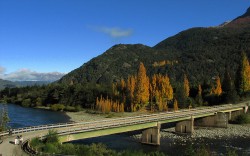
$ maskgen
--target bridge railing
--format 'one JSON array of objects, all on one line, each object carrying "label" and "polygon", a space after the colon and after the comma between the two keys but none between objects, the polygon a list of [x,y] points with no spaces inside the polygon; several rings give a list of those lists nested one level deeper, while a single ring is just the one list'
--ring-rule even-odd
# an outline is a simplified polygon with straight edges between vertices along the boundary
[{"label": "bridge railing", "polygon": [[[61,128],[65,127],[66,128],[68,127],[74,130],[74,127],[80,126],[85,128],[86,129],[93,128],[93,125],[95,125],[94,129],[95,128],[114,126],[118,125],[119,126],[128,124],[145,123],[160,120],[165,120],[170,118],[172,119],[176,118],[181,117],[181,113],[186,113],[185,116],[196,115],[198,114],[196,113],[206,113],[210,112],[221,111],[229,109],[237,108],[246,106],[246,103],[247,102],[235,105],[229,104],[210,107],[202,107],[189,109],[185,109],[180,111],[172,112],[166,112],[151,114],[142,115],[130,117],[119,118],[102,120],[101,121],[81,122],[75,122],[63,123],[44,125],[27,127],[15,129],[12,130],[12,134],[15,134],[28,132],[42,130],[57,128]],[[10,132],[7,131],[0,133],[0,136],[4,136],[10,134],[8,133]],[[99,125],[101,126],[96,126]]]}]

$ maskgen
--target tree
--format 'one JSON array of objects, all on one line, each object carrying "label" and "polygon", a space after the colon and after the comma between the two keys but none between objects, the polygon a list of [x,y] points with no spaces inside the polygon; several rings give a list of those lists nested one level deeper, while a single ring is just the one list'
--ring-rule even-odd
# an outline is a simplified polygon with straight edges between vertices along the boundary
[{"label": "tree", "polygon": [[126,109],[127,109],[128,111],[130,106],[130,111],[135,111],[134,108],[134,94],[136,81],[136,77],[132,76],[129,76],[127,80],[127,88],[126,86],[127,90],[127,99],[128,99],[127,101],[129,105]]},{"label": "tree", "polygon": [[218,75],[216,78],[216,88],[214,88],[213,93],[214,94],[218,96],[220,96],[222,94],[222,90],[220,78]]},{"label": "tree", "polygon": [[227,68],[224,74],[224,79],[223,81],[222,86],[224,93],[224,101],[227,103],[235,103],[238,99],[239,98],[235,89],[235,86],[228,71],[228,70]]},{"label": "tree", "polygon": [[135,102],[140,105],[140,107],[144,105],[144,104],[148,102],[149,98],[149,79],[146,74],[146,68],[145,68],[143,63],[141,62],[139,66],[139,68],[137,74],[137,78],[136,82],[134,95],[135,99]]},{"label": "tree", "polygon": [[249,62],[247,56],[245,52],[242,52],[241,55],[241,60],[239,65],[238,70],[235,77],[236,77],[236,82],[235,82],[237,89],[238,93],[241,95],[242,95],[247,92],[250,91],[250,71]]},{"label": "tree", "polygon": [[178,102],[175,98],[174,101],[174,111],[178,111]]},{"label": "tree", "polygon": [[184,92],[185,98],[189,97],[189,90],[190,92],[189,82],[187,78],[186,74],[184,74],[184,83],[183,81],[184,88]]},{"label": "tree", "polygon": [[195,99],[197,104],[200,106],[203,104],[202,91],[201,85],[199,83],[198,88],[198,92]]},{"label": "tree", "polygon": [[0,132],[3,131],[7,130],[8,129],[8,125],[7,125],[10,120],[8,115],[7,106],[5,103],[3,107],[0,116],[1,114],[0,125],[1,123],[0,128]]}]

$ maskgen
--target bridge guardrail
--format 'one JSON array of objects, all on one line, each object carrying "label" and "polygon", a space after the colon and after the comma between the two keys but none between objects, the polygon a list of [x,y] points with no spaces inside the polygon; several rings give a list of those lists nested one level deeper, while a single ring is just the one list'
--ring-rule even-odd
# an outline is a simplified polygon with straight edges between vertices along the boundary
[{"label": "bridge guardrail", "polygon": [[[225,110],[231,108],[237,108],[241,107],[246,106],[246,102],[235,105],[229,104],[210,107],[204,107],[189,109],[179,111],[175,112],[165,112],[154,114],[150,114],[142,115],[131,117],[120,118],[103,120],[99,121],[85,122],[76,122],[62,123],[45,125],[35,126],[21,128],[17,129],[13,129],[12,134],[17,134],[26,132],[42,130],[46,129],[59,128],[65,127],[84,126],[88,126],[88,128],[90,124],[98,124],[102,123],[111,122],[114,124],[119,124],[123,125],[122,122],[123,120],[125,124],[127,120],[131,125],[131,120],[136,120],[136,122],[138,122],[143,123],[153,121],[151,120],[145,120],[146,118],[150,118],[154,120],[165,119],[167,118],[162,117],[160,116],[170,115],[176,116],[177,114],[185,112],[189,112],[188,115],[192,115],[189,113],[197,114],[194,112],[203,112],[201,113],[215,111],[215,110],[220,111]],[[0,133],[0,136],[4,136],[9,134],[8,130],[4,132]],[[143,120],[138,120],[138,119],[142,119]],[[178,117],[180,117],[179,114]]]}]

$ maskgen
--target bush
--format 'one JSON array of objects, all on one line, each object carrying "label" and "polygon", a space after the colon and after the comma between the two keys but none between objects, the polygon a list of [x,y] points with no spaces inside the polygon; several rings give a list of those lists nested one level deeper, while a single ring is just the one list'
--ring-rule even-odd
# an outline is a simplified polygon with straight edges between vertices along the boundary
[{"label": "bush", "polygon": [[63,104],[55,104],[51,106],[50,109],[54,111],[63,111],[65,107]]},{"label": "bush", "polygon": [[45,143],[59,144],[57,143],[59,143],[59,139],[58,135],[56,131],[52,129],[53,130],[49,130],[48,134],[44,137],[46,137]]},{"label": "bush", "polygon": [[54,144],[50,143],[46,143],[44,147],[44,152],[47,153],[58,153],[59,152],[58,147]]},{"label": "bush", "polygon": [[60,152],[64,154],[65,155],[76,155],[77,153],[78,145],[70,144],[71,143],[68,143],[64,144],[60,146],[61,148]]},{"label": "bush", "polygon": [[36,138],[33,138],[30,142],[31,147],[35,148],[35,149],[39,150],[43,145],[38,137],[34,137]]},{"label": "bush", "polygon": [[64,110],[64,111],[75,112],[76,111],[75,107],[71,106],[66,106]]},{"label": "bush", "polygon": [[26,100],[22,101],[22,106],[25,107],[29,107],[31,104],[31,99],[24,99]]},{"label": "bush", "polygon": [[250,123],[250,115],[248,114],[242,114],[238,116],[237,117],[235,120],[236,123],[239,124],[245,124]]}]

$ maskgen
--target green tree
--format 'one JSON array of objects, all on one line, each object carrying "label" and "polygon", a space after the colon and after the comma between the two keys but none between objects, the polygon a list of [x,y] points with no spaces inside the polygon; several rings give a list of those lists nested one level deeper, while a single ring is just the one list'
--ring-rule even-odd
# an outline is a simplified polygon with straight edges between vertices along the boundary
[{"label": "green tree", "polygon": [[239,97],[237,94],[235,87],[235,86],[228,71],[228,69],[225,71],[224,78],[222,85],[222,88],[224,92],[224,102],[229,103],[236,103],[234,102],[238,101]]},{"label": "green tree", "polygon": [[7,125],[10,120],[8,114],[7,107],[5,103],[4,107],[3,107],[0,116],[1,114],[1,118],[0,123],[1,123],[0,127],[0,131],[4,131],[8,129],[8,125]]}]

